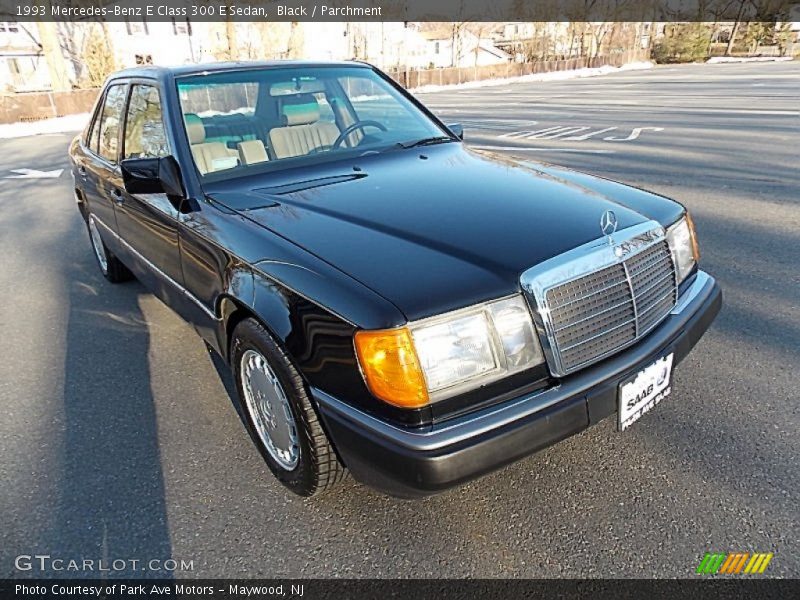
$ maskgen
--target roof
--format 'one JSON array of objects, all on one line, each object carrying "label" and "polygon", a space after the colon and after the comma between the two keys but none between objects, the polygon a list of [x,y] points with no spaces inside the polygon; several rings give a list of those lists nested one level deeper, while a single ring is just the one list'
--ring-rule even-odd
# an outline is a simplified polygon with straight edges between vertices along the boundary
[{"label": "roof", "polygon": [[366,63],[355,61],[316,61],[294,60],[274,60],[270,61],[238,61],[220,62],[174,66],[161,66],[149,65],[130,68],[113,73],[110,78],[114,79],[124,77],[141,77],[161,79],[171,76],[177,77],[194,74],[251,69],[265,69],[293,67],[304,68],[327,67],[371,67]]},{"label": "roof", "polygon": [[496,46],[492,44],[487,44],[482,41],[479,45],[479,49],[489,53],[499,58],[510,60],[514,57]]}]

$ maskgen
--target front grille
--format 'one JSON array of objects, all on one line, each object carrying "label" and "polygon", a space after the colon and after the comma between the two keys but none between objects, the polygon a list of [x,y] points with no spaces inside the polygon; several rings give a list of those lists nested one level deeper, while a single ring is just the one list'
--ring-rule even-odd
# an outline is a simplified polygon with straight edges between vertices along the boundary
[{"label": "front grille", "polygon": [[556,371],[564,374],[574,371],[618,350],[644,335],[660,322],[669,312],[677,301],[676,277],[668,243],[662,239],[624,260],[572,280],[549,287],[545,292],[547,331],[552,351],[559,365]]}]

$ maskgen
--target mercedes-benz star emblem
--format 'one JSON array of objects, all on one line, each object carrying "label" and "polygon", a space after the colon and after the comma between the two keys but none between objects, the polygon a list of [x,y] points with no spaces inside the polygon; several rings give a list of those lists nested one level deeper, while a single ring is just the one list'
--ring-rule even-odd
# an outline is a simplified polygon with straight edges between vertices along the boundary
[{"label": "mercedes-benz star emblem", "polygon": [[600,223],[602,233],[606,236],[610,236],[616,232],[618,223],[617,218],[614,212],[610,210],[606,210],[603,214],[601,218]]}]

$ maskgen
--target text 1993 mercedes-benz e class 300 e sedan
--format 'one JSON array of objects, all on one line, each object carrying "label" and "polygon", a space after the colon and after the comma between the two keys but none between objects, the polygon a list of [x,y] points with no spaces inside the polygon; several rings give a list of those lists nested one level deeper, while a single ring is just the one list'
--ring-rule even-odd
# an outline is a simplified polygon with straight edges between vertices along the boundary
[{"label": "text 1993 mercedes-benz e class 300 e sedan", "polygon": [[358,480],[399,497],[430,494],[461,483],[544,448],[613,414],[623,431],[670,393],[673,369],[699,339],[721,308],[721,291],[711,276],[698,269],[699,252],[692,220],[680,203],[650,193],[562,168],[498,156],[464,147],[460,126],[446,126],[380,71],[361,63],[274,62],[133,69],[109,77],[88,126],[69,148],[76,196],[100,270],[111,283],[136,277],[185,319],[232,368],[246,426],[274,475],[295,494],[311,495],[330,488],[349,470]]}]

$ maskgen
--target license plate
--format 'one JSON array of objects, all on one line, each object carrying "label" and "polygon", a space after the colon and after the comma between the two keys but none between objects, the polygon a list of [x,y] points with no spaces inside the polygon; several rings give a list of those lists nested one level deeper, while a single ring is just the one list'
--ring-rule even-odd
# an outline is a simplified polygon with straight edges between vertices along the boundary
[{"label": "license plate", "polygon": [[674,354],[670,354],[656,361],[641,371],[631,379],[621,385],[619,389],[618,418],[618,427],[621,432],[626,429],[671,393],[671,376]]}]

